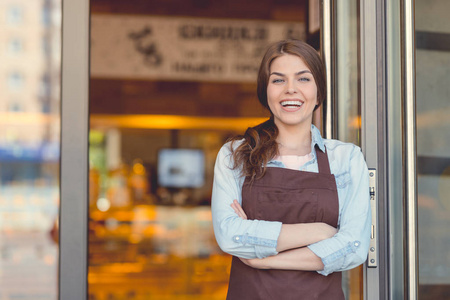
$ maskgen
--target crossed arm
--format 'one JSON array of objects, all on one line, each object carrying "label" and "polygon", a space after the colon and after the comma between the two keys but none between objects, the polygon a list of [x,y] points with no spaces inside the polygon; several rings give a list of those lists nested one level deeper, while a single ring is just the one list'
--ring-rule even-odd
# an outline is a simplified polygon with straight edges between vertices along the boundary
[{"label": "crossed arm", "polygon": [[[300,223],[298,224],[283,224],[278,238],[276,250],[280,253],[276,255],[260,259],[248,259],[240,258],[241,261],[254,268],[263,269],[273,269],[294,270],[315,271],[322,270],[324,266],[321,259],[305,246],[332,237],[337,233],[337,229],[325,223]],[[238,201],[234,200],[231,206],[240,218],[246,220],[247,216]]]}]

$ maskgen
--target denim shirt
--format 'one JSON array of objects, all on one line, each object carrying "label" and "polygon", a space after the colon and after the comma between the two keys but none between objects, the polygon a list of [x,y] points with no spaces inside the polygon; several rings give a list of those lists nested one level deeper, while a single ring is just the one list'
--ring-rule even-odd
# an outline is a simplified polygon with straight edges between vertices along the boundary
[{"label": "denim shirt", "polygon": [[[339,202],[338,232],[332,237],[307,246],[309,249],[322,259],[324,270],[317,271],[319,274],[326,275],[336,271],[344,271],[355,267],[363,263],[367,257],[370,237],[371,219],[368,169],[360,148],[352,144],[322,138],[318,129],[312,124],[311,131],[312,140],[311,147],[312,159],[300,167],[300,171],[318,172],[315,148],[316,143],[323,152],[326,146],[331,171],[336,180]],[[229,142],[222,147],[217,156],[214,173],[214,179],[212,195],[212,214],[215,237],[221,249],[225,252],[235,256],[249,259],[254,258],[262,258],[278,254],[276,247],[282,224],[281,222],[258,220],[243,220],[234,211],[231,206],[234,199],[242,204],[242,188],[245,178],[240,175],[240,169],[232,169],[233,162],[230,149],[231,143]],[[285,167],[283,162],[273,160],[268,163],[268,167]],[[235,145],[239,144],[238,140]]]}]

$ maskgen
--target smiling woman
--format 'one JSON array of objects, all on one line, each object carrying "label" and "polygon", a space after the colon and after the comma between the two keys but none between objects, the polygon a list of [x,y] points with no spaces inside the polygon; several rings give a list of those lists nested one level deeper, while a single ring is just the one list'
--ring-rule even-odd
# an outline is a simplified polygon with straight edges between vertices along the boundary
[{"label": "smiling woman", "polygon": [[[258,78],[258,97],[261,104],[270,111],[271,118],[261,124],[247,129],[244,135],[235,137],[220,150],[215,165],[212,201],[212,215],[216,239],[221,249],[233,256],[227,299],[292,299],[301,295],[305,299],[344,299],[340,272],[356,267],[366,260],[369,243],[371,218],[368,189],[368,171],[360,149],[355,145],[334,140],[323,139],[317,129],[312,124],[312,113],[323,102],[325,93],[325,74],[322,62],[316,51],[306,43],[296,40],[286,40],[271,44],[262,61]],[[346,177],[345,183],[340,181]]]}]

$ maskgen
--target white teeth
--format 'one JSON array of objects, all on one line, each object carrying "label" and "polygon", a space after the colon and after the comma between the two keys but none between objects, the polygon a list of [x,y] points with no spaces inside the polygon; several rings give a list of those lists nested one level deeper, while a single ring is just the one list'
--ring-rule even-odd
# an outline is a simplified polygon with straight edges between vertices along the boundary
[{"label": "white teeth", "polygon": [[281,102],[282,106],[301,106],[303,103],[300,101],[292,100],[288,100],[290,101],[283,101]]}]

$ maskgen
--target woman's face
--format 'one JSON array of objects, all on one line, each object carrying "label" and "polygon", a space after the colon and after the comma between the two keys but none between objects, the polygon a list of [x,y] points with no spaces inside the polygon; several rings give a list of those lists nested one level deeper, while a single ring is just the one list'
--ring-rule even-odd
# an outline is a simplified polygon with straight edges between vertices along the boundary
[{"label": "woman's face", "polygon": [[287,127],[304,126],[310,127],[312,120],[312,114],[315,107],[318,103],[317,96],[317,87],[313,76],[306,64],[297,56],[287,54],[274,59],[270,67],[270,72],[267,90],[267,98],[269,107],[274,116],[274,122],[280,130]]}]

